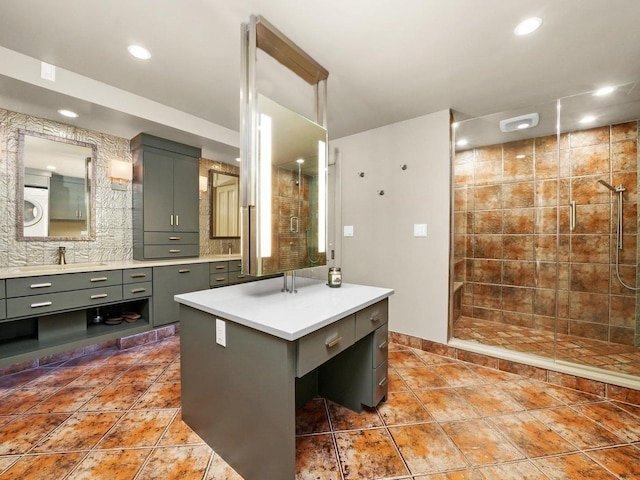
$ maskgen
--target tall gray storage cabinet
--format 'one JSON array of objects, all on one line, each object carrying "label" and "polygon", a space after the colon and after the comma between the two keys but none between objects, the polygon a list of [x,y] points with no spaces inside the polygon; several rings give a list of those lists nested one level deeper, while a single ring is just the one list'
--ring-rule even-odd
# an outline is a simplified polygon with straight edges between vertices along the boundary
[{"label": "tall gray storage cabinet", "polygon": [[195,257],[199,256],[199,213],[198,180],[200,149],[146,134],[140,134],[130,141],[133,159],[133,258],[137,260],[168,258]]}]

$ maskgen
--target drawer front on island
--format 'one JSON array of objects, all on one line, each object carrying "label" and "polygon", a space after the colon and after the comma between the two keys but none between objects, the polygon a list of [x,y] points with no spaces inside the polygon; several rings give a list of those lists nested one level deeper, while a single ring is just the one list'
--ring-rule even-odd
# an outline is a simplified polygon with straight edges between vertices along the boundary
[{"label": "drawer front on island", "polygon": [[75,273],[29,277],[7,279],[6,283],[7,293],[7,297],[19,297],[85,289],[113,285],[122,285],[122,270],[109,270],[105,271],[79,273]]},{"label": "drawer front on island", "polygon": [[12,318],[29,316],[34,317],[53,312],[75,309],[108,303],[116,302],[122,300],[122,287],[118,285],[97,288],[30,296],[7,299],[7,315]]},{"label": "drawer front on island", "polygon": [[371,332],[388,322],[388,300],[384,299],[356,313],[356,341],[361,339]]},{"label": "drawer front on island", "polygon": [[346,349],[354,343],[355,323],[355,315],[350,315],[299,339],[298,344],[297,367],[297,376],[301,377],[308,373],[320,365]]}]

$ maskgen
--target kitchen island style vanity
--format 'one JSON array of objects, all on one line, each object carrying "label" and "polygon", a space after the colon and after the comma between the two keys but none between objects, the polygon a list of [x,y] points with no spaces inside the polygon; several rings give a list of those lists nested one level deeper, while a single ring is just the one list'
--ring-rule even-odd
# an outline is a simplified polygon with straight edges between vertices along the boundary
[{"label": "kitchen island style vanity", "polygon": [[394,293],[391,289],[349,284],[343,284],[341,288],[330,288],[322,281],[301,278],[297,280],[298,294],[281,292],[282,278],[276,278],[222,289],[200,291],[174,296],[180,304],[181,339],[182,419],[245,479],[271,479],[286,480],[295,478],[295,410],[317,394],[359,412],[366,406],[373,407],[387,396],[387,341],[388,297]]}]

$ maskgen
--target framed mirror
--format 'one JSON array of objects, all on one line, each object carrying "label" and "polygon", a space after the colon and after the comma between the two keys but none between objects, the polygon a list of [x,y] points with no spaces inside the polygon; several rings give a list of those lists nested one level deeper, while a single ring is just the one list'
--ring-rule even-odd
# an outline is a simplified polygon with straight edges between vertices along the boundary
[{"label": "framed mirror", "polygon": [[231,173],[223,173],[212,169],[209,170],[208,187],[210,202],[210,238],[215,239],[228,238],[240,238],[239,180],[239,176]]},{"label": "framed mirror", "polygon": [[95,240],[95,177],[93,173],[96,154],[96,146],[92,144],[20,129],[18,143],[17,224],[17,238],[24,241],[37,240],[53,241],[68,240]]}]

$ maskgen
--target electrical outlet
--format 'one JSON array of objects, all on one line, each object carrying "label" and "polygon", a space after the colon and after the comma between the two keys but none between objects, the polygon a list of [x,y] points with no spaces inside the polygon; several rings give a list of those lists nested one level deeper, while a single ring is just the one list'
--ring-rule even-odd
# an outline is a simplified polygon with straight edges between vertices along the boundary
[{"label": "electrical outlet", "polygon": [[54,82],[55,82],[56,71],[56,67],[53,65],[43,62],[41,62],[41,78],[47,80]]},{"label": "electrical outlet", "polygon": [[350,225],[346,225],[345,227],[344,225],[344,237],[353,237],[354,235],[354,227]]},{"label": "electrical outlet", "polygon": [[426,237],[427,235],[427,225],[425,224],[414,224],[414,237]]},{"label": "electrical outlet", "polygon": [[220,319],[216,319],[216,343],[224,347],[226,347],[226,323],[225,321]]}]

